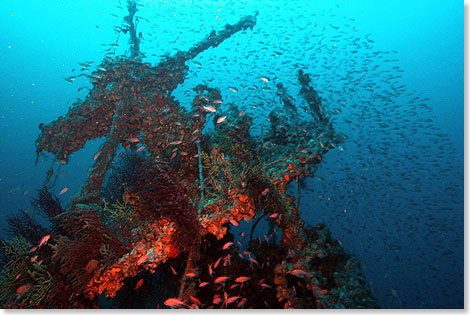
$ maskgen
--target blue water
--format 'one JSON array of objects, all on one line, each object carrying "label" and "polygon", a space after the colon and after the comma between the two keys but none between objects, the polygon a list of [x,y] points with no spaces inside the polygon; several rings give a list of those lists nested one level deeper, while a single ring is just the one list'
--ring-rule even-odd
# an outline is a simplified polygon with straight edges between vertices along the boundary
[{"label": "blue water", "polygon": [[[301,67],[314,78],[313,83],[334,117],[334,127],[350,137],[342,146],[327,153],[315,177],[302,192],[301,211],[303,218],[312,225],[324,221],[347,250],[360,257],[366,277],[383,308],[463,308],[463,215],[463,111],[463,8],[461,2],[429,0],[409,1],[274,1],[261,0],[239,1],[157,1],[143,0],[139,16],[147,19],[139,23],[138,30],[143,32],[141,51],[147,55],[146,61],[156,64],[162,55],[188,49],[212,30],[221,30],[226,23],[235,23],[243,16],[259,11],[256,27],[237,34],[216,48],[210,49],[196,58],[197,64],[191,62],[187,80],[173,93],[181,102],[189,104],[193,96],[186,92],[202,81],[221,89],[224,100],[248,107],[248,111],[261,117],[257,122],[260,130],[269,124],[263,119],[278,102],[275,92],[275,82],[283,82],[293,96],[298,96],[297,69]],[[39,134],[38,124],[49,122],[64,114],[75,99],[86,95],[87,89],[77,92],[77,88],[92,86],[82,77],[71,84],[63,79],[79,71],[79,62],[92,61],[99,64],[110,44],[116,43],[117,36],[112,27],[119,24],[126,13],[124,0],[121,9],[115,5],[120,1],[2,0],[0,4],[0,135],[0,207],[2,223],[7,215],[29,206],[29,199],[41,185],[50,161],[42,157],[35,166],[35,140]],[[71,189],[60,197],[66,204],[84,181],[100,142],[96,140],[75,154],[54,188],[57,194],[66,185]],[[121,36],[116,54],[125,53],[128,37]],[[271,81],[265,84],[259,80],[260,75],[270,77]],[[238,87],[239,93],[232,93],[228,87]],[[264,91],[253,86],[272,88]]]}]

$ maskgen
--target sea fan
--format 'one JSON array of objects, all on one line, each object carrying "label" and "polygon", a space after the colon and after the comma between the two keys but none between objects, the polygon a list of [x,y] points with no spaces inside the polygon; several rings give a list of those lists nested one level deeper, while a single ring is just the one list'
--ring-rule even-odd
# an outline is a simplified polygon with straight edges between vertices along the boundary
[{"label": "sea fan", "polygon": [[44,188],[38,191],[38,199],[31,198],[31,202],[33,206],[50,219],[64,212],[59,200],[55,195],[51,193],[46,189]]},{"label": "sea fan", "polygon": [[32,244],[36,244],[40,241],[42,237],[48,234],[47,229],[37,222],[28,214],[24,210],[20,210],[19,214],[14,214],[10,215],[7,219],[8,226],[7,231],[11,236],[22,236],[28,241]]},{"label": "sea fan", "polygon": [[167,217],[176,223],[177,227],[177,237],[175,237],[175,250],[178,252],[196,245],[200,240],[200,224],[197,218],[197,208],[189,202],[183,187],[179,182],[173,170],[167,165],[162,163],[157,166],[153,165],[149,162],[145,162],[137,173],[137,180],[134,187],[126,193],[126,199],[131,204],[142,219],[157,219],[163,217]]}]

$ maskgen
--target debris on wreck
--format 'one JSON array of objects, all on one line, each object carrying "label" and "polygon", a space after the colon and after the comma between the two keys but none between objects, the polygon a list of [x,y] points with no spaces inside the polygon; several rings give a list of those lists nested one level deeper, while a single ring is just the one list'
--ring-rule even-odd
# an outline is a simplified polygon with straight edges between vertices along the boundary
[{"label": "debris on wreck", "polygon": [[[324,225],[309,227],[301,219],[298,207],[303,177],[312,176],[325,154],[341,142],[342,136],[334,130],[307,73],[298,69],[300,94],[308,105],[308,117],[299,115],[293,99],[280,82],[276,85],[282,106],[269,112],[270,130],[265,135],[253,136],[250,132],[254,118],[236,104],[223,104],[219,89],[201,84],[195,87],[196,96],[187,111],[171,94],[184,80],[189,67],[185,63],[210,47],[215,47],[237,32],[255,27],[256,15],[248,16],[218,32],[214,31],[190,49],[166,58],[155,66],[142,62],[133,19],[137,4],[128,0],[127,30],[131,35],[131,52],[129,57],[106,58],[90,76],[94,86],[85,99],[76,101],[64,117],[40,126],[41,133],[36,142],[38,157],[45,152],[53,153],[54,159],[38,198],[31,201],[49,220],[51,226],[43,227],[25,213],[8,221],[15,237],[3,242],[0,299],[4,308],[365,308],[377,308],[376,301],[361,274],[360,264],[354,256],[346,253]],[[54,166],[68,163],[70,157],[91,139],[105,138],[88,173],[88,178],[68,209],[63,209],[56,197],[47,191],[53,186]],[[270,222],[271,234],[251,241],[245,246],[235,239],[235,230],[241,221],[247,221],[255,228],[261,217]],[[297,187],[297,197],[286,196],[289,183]],[[127,150],[120,162],[113,163],[120,147]],[[204,129],[211,118],[215,122],[213,130]],[[145,152],[136,152],[138,144],[145,147]]]}]

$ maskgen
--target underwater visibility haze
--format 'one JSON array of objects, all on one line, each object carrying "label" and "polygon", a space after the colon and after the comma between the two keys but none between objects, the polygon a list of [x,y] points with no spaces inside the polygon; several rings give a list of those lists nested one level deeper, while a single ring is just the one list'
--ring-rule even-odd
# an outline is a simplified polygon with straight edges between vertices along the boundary
[{"label": "underwater visibility haze", "polygon": [[131,0],[29,1],[5,0],[0,3],[0,56],[0,162],[0,300],[3,308],[367,308],[448,309],[464,307],[464,172],[463,7],[455,1],[384,1],[176,0]]}]

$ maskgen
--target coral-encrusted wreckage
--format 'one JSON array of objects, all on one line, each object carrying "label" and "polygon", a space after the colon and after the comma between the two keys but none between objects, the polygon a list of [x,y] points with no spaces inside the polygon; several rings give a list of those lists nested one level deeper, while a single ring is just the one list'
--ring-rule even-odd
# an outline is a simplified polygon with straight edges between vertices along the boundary
[{"label": "coral-encrusted wreckage", "polygon": [[[196,95],[188,111],[171,94],[184,81],[188,68],[186,63],[208,48],[217,46],[232,35],[255,26],[257,16],[248,16],[218,32],[214,31],[188,51],[168,57],[155,66],[142,62],[133,20],[137,5],[129,0],[125,26],[131,35],[131,57],[106,58],[91,76],[93,87],[85,100],[78,100],[64,117],[40,126],[41,132],[37,140],[37,153],[48,152],[54,155],[54,162],[46,175],[45,183],[33,205],[51,223],[45,228],[24,211],[8,220],[11,239],[3,242],[0,298],[4,308],[373,308],[378,306],[362,276],[357,258],[346,253],[324,225],[308,227],[300,217],[299,202],[302,179],[312,175],[323,156],[341,141],[341,136],[335,132],[322,106],[322,99],[313,88],[308,74],[298,69],[299,92],[308,105],[308,112],[300,113],[281,82],[276,85],[281,104],[269,114],[270,130],[263,135],[254,136],[250,132],[254,118],[235,104],[224,104],[218,88],[199,85],[194,88]],[[65,165],[73,153],[83,148],[88,141],[101,137],[105,139],[89,172],[88,178],[68,209],[63,209],[58,199],[50,193],[55,161]],[[263,237],[252,238],[257,225],[263,219],[271,231]],[[234,233],[242,222],[251,225],[251,233]],[[289,183],[297,195],[286,195]],[[211,118],[215,128],[205,128]]]}]

